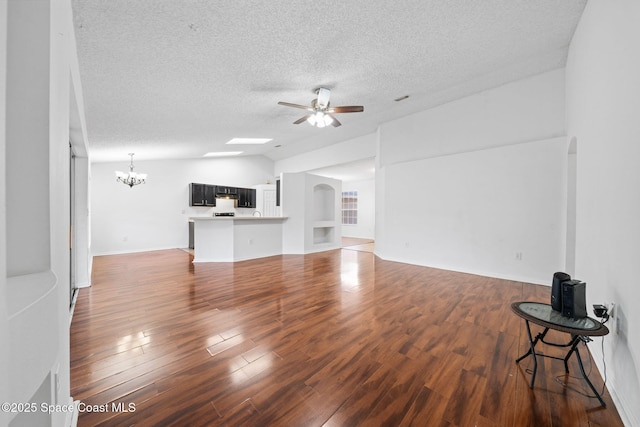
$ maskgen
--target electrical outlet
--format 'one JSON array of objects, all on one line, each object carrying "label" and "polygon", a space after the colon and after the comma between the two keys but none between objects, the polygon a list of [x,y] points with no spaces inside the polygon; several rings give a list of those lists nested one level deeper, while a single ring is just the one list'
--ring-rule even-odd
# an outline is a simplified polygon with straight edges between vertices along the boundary
[{"label": "electrical outlet", "polygon": [[616,304],[612,302],[608,302],[603,304],[607,309],[607,313],[609,317],[609,321],[608,326],[611,333],[617,335],[619,330],[619,320],[616,311]]},{"label": "electrical outlet", "polygon": [[615,303],[605,303],[607,304],[603,304],[607,307],[609,317],[615,317],[614,315]]},{"label": "electrical outlet", "polygon": [[516,252],[515,255],[515,259],[521,261],[523,259],[523,255],[522,252]]}]

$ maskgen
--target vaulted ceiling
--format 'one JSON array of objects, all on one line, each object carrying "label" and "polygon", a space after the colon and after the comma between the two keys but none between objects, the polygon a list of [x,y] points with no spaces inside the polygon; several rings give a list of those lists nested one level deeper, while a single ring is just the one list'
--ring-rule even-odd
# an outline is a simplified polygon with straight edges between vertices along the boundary
[{"label": "vaulted ceiling", "polygon": [[[174,158],[199,158],[211,151],[243,151],[243,155],[262,155],[278,160],[375,131],[381,123],[515,80],[565,66],[568,46],[587,0],[418,0],[388,1],[372,0],[326,1],[108,0],[73,0],[74,19],[91,157],[93,161],[128,161],[127,153],[136,152],[136,160]],[[276,104],[281,101],[308,105],[315,96],[314,89],[321,86],[331,89],[331,105],[364,105],[364,112],[337,115],[343,126],[318,128],[306,124],[292,124],[306,112]],[[233,137],[273,138],[267,145],[233,146],[224,144]]]}]

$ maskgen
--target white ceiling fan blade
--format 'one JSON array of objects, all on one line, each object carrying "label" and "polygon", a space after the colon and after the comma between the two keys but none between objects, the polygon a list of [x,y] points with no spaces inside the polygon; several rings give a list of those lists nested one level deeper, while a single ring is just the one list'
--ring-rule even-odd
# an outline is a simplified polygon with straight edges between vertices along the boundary
[{"label": "white ceiling fan blade", "polygon": [[329,89],[320,87],[317,92],[318,95],[317,100],[317,105],[322,108],[327,108],[329,104],[330,95],[330,91]]}]

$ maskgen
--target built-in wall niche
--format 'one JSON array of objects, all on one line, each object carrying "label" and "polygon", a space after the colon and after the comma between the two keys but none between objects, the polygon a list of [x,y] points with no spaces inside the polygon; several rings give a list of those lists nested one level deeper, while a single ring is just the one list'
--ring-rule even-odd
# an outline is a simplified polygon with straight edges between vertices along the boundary
[{"label": "built-in wall niche", "polygon": [[282,215],[288,218],[283,224],[283,253],[290,253],[303,254],[336,249],[340,248],[341,238],[341,213],[340,209],[342,182],[336,179],[300,172],[298,173],[282,173]]},{"label": "built-in wall niche", "polygon": [[334,227],[313,227],[313,243],[315,244],[332,243],[334,239]]},{"label": "built-in wall niche", "polygon": [[314,204],[313,208],[314,218],[315,221],[335,221],[335,189],[327,184],[319,184],[314,186],[313,192],[314,196]]}]

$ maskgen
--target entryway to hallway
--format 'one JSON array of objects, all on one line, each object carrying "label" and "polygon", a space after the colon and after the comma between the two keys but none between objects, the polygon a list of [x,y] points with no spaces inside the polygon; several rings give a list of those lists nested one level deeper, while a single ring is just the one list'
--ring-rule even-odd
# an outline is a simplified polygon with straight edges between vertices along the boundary
[{"label": "entryway to hallway", "polygon": [[342,237],[342,248],[345,249],[354,250],[374,253],[374,239],[368,239],[348,237]]}]

